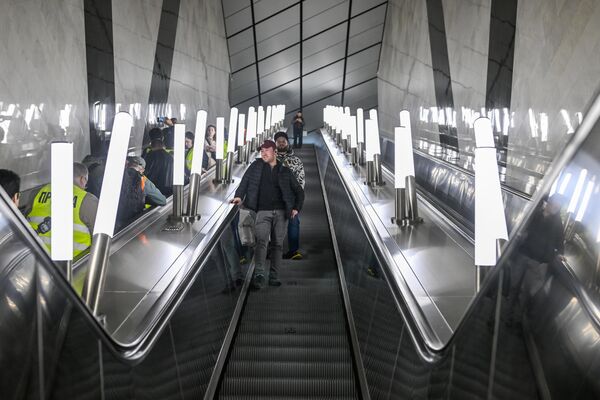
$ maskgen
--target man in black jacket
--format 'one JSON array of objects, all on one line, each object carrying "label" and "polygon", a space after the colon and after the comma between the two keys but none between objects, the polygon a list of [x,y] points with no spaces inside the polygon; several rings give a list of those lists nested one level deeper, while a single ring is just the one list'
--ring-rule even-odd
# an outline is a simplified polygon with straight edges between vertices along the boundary
[{"label": "man in black jacket", "polygon": [[152,151],[147,154],[146,159],[146,163],[145,174],[167,198],[171,196],[173,192],[172,184],[173,178],[173,156],[166,151],[163,141],[159,139],[154,139],[151,143],[151,147]]},{"label": "man in black jacket", "polygon": [[280,286],[282,282],[278,281],[278,273],[282,257],[282,245],[287,229],[288,219],[294,219],[302,207],[304,199],[304,191],[293,175],[290,169],[278,162],[276,156],[276,143],[270,140],[266,140],[260,147],[261,157],[252,163],[245,173],[237,190],[234,198],[231,202],[235,204],[243,203],[245,207],[256,212],[256,221],[255,225],[256,237],[256,246],[254,255],[255,267],[252,289],[261,289],[265,281],[265,269],[267,245],[270,235],[271,243],[271,267],[268,282],[269,286]]}]

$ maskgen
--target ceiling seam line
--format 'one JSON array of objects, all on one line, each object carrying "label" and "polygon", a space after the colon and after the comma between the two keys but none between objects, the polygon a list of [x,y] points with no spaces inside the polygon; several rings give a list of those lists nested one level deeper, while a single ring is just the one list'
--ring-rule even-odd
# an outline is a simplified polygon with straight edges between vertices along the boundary
[{"label": "ceiling seam line", "polygon": [[249,0],[251,9],[252,26],[254,46],[255,60],[255,65],[257,80],[257,86],[259,105],[262,104],[261,97],[260,78],[259,71],[258,58],[258,54],[256,36],[255,14],[254,13],[254,4],[253,0]]},{"label": "ceiling seam line", "polygon": [[343,74],[342,83],[341,106],[344,106],[344,92],[346,80],[346,76],[347,64],[349,44],[350,35],[350,31],[352,11],[352,0],[349,0],[348,11],[348,23],[347,28],[346,41],[344,61]]}]

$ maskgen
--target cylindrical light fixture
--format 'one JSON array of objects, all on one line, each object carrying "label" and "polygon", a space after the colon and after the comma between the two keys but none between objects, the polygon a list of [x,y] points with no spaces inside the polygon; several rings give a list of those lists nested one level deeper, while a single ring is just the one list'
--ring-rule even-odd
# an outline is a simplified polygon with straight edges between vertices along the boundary
[{"label": "cylindrical light fixture", "polygon": [[406,181],[406,177],[415,175],[411,129],[410,120],[410,114],[406,109],[400,112],[401,127],[395,127],[395,188],[405,189]]},{"label": "cylindrical light fixture", "polygon": [[216,117],[216,155],[215,176],[214,183],[223,183],[223,173],[224,139],[224,117]]},{"label": "cylindrical light fixture", "polygon": [[173,212],[171,218],[179,220],[183,214],[183,189],[185,178],[185,124],[177,123],[174,127],[174,137],[173,160]]},{"label": "cylindrical light fixture", "polygon": [[192,161],[187,210],[185,221],[190,222],[195,221],[201,217],[197,210],[201,177],[202,169],[202,162],[205,155],[204,147],[205,143],[205,134],[207,118],[207,112],[204,110],[199,110],[197,113],[195,129],[194,154]]},{"label": "cylindrical light fixture", "polygon": [[241,164],[244,159],[244,153],[243,148],[245,140],[245,114],[238,114],[238,129],[237,144],[237,148],[238,154],[236,163]]},{"label": "cylindrical light fixture", "polygon": [[500,183],[491,122],[488,118],[478,118],[474,123],[474,128],[476,141],[475,158],[475,262],[477,268],[477,276],[476,283],[478,290],[483,280],[486,267],[494,266],[497,262],[498,252],[497,242],[502,239],[507,240],[508,236]]},{"label": "cylindrical light fixture", "polygon": [[258,139],[258,135],[263,134],[265,130],[265,112],[263,106],[258,106],[257,111],[257,127],[256,131],[257,137]]},{"label": "cylindrical light fixture", "polygon": [[256,139],[257,119],[257,115],[255,111],[254,107],[250,107],[248,112],[247,131],[247,144],[248,154],[247,152],[248,157],[246,157],[246,162],[250,162],[250,153],[254,152],[256,148]]},{"label": "cylindrical light fixture", "polygon": [[114,233],[114,229],[118,207],[131,129],[133,125],[133,118],[127,112],[120,112],[115,115],[112,133],[105,168],[102,187],[98,204],[88,271],[86,282],[83,292],[84,299],[92,311],[94,315],[98,316],[98,307],[100,295],[103,291],[111,239]]},{"label": "cylindrical light fixture", "polygon": [[365,135],[364,116],[362,108],[358,108],[356,118],[357,116],[357,137],[358,147],[357,145],[358,161],[359,165],[364,165],[365,161],[364,148],[365,150]]},{"label": "cylindrical light fixture", "polygon": [[73,258],[73,155],[73,143],[65,142],[52,142],[51,147],[51,245],[51,256],[52,260],[59,262],[68,281],[72,282],[72,275],[71,262]]},{"label": "cylindrical light fixture", "polygon": [[237,129],[238,115],[238,110],[236,107],[232,107],[230,112],[229,127],[227,143],[228,141],[227,153],[234,153],[235,149],[235,141]]},{"label": "cylindrical light fixture", "polygon": [[264,123],[264,126],[266,134],[270,137],[271,133],[270,131],[269,131],[271,127],[272,107],[273,106],[267,106],[266,111],[266,115]]}]

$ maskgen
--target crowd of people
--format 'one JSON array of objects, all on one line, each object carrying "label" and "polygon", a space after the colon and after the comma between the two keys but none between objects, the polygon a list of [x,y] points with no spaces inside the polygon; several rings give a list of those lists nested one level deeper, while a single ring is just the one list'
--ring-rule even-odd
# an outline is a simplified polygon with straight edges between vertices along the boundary
[{"label": "crowd of people", "polygon": [[[259,290],[266,281],[271,285],[280,285],[277,275],[282,258],[302,259],[299,249],[300,212],[304,199],[305,174],[302,162],[295,154],[285,132],[278,132],[273,140],[267,140],[259,147],[260,155],[248,168],[242,179],[232,202],[255,212],[256,245],[253,251],[256,268],[252,287]],[[154,128],[148,132],[149,145],[143,148],[140,156],[128,156],[125,165],[116,221],[115,232],[120,231],[134,221],[150,207],[164,206],[172,193],[174,126],[176,119],[165,120],[166,129]],[[73,175],[74,259],[90,248],[105,167],[105,159],[88,155],[82,161],[73,164]],[[20,203],[20,177],[13,171],[0,168],[0,184],[17,208],[19,208],[46,247],[50,252],[52,227],[51,210],[51,185],[47,184],[38,189],[28,204]],[[216,164],[216,127],[210,124],[205,131],[205,154],[202,165],[203,173]],[[232,223],[235,241],[234,247],[238,256],[234,267],[238,272],[235,286],[239,286],[239,265],[248,261],[251,254],[241,244],[237,235],[237,220]],[[185,132],[185,162],[186,178],[190,175],[195,137],[192,132]],[[265,279],[267,251],[269,242],[272,262],[270,275]],[[283,241],[287,234],[288,251],[282,255]]]}]

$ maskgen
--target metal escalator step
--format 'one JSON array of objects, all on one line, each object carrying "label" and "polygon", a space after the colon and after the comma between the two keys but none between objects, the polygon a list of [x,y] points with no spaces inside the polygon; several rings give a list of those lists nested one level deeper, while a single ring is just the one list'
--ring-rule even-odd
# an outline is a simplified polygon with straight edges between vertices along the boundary
[{"label": "metal escalator step", "polygon": [[256,311],[248,312],[245,316],[245,322],[254,321],[263,321],[267,319],[282,322],[298,322],[307,323],[311,322],[320,324],[323,323],[331,323],[331,321],[339,321],[339,323],[344,323],[343,317],[336,314],[340,314],[334,310],[320,310],[319,313],[315,313],[313,309],[307,309],[300,311],[295,309],[293,315],[292,315],[289,310],[283,309],[276,310],[269,310],[268,315],[264,312]]},{"label": "metal escalator step", "polygon": [[345,362],[304,362],[276,361],[268,362],[246,361],[233,361],[229,367],[231,373],[239,377],[246,377],[251,376],[259,378],[274,378],[278,379],[283,378],[314,379],[329,379],[344,378],[351,379],[353,374],[352,365]]},{"label": "metal escalator step", "polygon": [[[321,347],[313,348],[303,348],[268,346],[260,347],[262,348],[253,347],[235,346],[232,351],[230,363],[237,360],[256,361],[267,361],[271,362],[278,361],[303,362],[351,362],[351,356],[346,347],[331,347],[325,348]],[[225,378],[229,379],[230,375]]]},{"label": "metal escalator step", "polygon": [[303,347],[319,348],[343,347],[345,340],[344,335],[334,335],[302,334],[278,333],[280,334],[265,333],[263,334],[246,334],[241,336],[236,344],[238,346],[261,346],[284,347],[294,348]]},{"label": "metal escalator step", "polygon": [[283,396],[291,392],[296,396],[313,396],[320,399],[333,395],[338,396],[342,395],[350,396],[355,395],[356,390],[352,379],[344,379],[340,378],[332,379],[313,379],[285,378],[259,378],[255,377],[249,378],[243,378],[231,377],[224,382],[222,388],[223,394],[232,394],[239,395],[241,399],[251,398],[248,396],[267,394]]},{"label": "metal escalator step", "polygon": [[317,324],[306,322],[293,321],[289,322],[282,322],[265,320],[263,321],[243,321],[240,327],[239,334],[249,334],[284,333],[288,332],[291,327],[295,331],[290,333],[302,334],[309,333],[313,334],[332,335],[337,334],[344,335],[346,332],[346,327],[343,325],[342,320],[333,321],[328,323],[319,323]]}]

